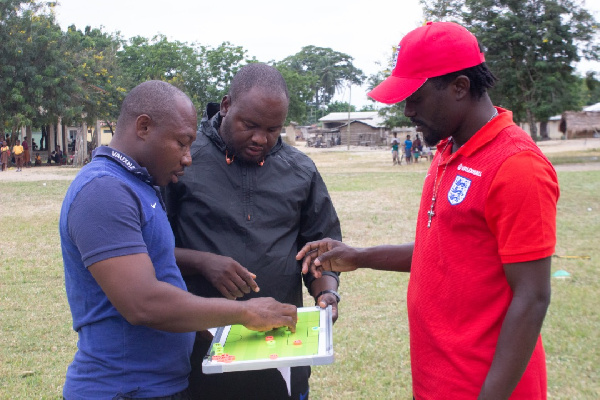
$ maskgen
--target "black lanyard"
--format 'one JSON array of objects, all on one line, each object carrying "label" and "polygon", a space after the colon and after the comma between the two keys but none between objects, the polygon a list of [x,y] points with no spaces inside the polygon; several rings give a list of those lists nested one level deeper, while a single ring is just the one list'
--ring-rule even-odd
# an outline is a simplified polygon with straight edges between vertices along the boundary
[{"label": "black lanyard", "polygon": [[166,210],[166,208],[159,188],[154,185],[154,179],[148,172],[146,168],[142,167],[134,160],[125,154],[119,151],[106,146],[100,146],[93,151],[92,156],[93,158],[98,157],[104,157],[112,160],[121,166],[130,173],[143,182],[151,186],[155,191],[163,209]]}]

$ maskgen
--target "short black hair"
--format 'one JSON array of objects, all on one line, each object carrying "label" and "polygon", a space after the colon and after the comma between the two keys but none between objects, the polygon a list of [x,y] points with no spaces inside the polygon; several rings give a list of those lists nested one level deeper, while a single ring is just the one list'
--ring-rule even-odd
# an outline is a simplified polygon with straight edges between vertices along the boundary
[{"label": "short black hair", "polygon": [[470,93],[473,98],[480,99],[487,90],[493,87],[497,80],[496,76],[490,71],[485,62],[478,65],[458,71],[449,73],[441,76],[435,77],[429,79],[437,90],[441,90],[445,88],[459,76],[464,74],[470,81]]},{"label": "short black hair", "polygon": [[133,88],[126,96],[121,106],[120,113],[117,123],[117,132],[118,134],[120,125],[143,114],[148,115],[155,123],[160,124],[174,114],[177,106],[174,100],[179,97],[184,98],[191,102],[186,94],[174,86],[166,82],[158,80],[151,80],[142,83]]},{"label": "short black hair", "polygon": [[232,81],[228,93],[230,103],[233,103],[241,94],[246,93],[254,87],[260,87],[268,90],[274,93],[284,93],[289,102],[289,95],[287,85],[281,73],[275,68],[269,65],[261,63],[252,63],[244,66],[237,72]]}]

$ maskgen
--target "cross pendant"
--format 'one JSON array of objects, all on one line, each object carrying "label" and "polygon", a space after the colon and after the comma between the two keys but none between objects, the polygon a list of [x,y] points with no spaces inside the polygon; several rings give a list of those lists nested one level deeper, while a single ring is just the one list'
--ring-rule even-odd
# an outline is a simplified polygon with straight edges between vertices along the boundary
[{"label": "cross pendant", "polygon": [[433,212],[435,201],[435,197],[434,199],[433,197],[432,202],[430,209],[427,213],[428,217],[428,221],[427,226],[429,229],[431,226],[432,219],[435,214],[434,210]]}]

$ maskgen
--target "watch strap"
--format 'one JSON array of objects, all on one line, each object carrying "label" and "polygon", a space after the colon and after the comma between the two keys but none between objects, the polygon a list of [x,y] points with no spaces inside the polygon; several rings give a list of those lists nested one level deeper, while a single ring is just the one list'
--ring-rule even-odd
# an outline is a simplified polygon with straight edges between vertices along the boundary
[{"label": "watch strap", "polygon": [[327,289],[322,291],[316,296],[315,297],[315,303],[317,306],[318,300],[322,295],[329,293],[334,295],[336,299],[337,303],[339,303],[341,299],[339,293],[336,291],[331,289]]}]

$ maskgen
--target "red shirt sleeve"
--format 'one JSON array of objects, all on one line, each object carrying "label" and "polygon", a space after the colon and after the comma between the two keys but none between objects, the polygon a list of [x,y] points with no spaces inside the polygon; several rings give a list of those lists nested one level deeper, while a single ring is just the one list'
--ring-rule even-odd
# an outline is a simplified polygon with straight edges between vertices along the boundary
[{"label": "red shirt sleeve", "polygon": [[531,151],[523,151],[507,159],[500,168],[490,188],[486,203],[485,216],[489,227],[497,239],[499,255],[503,264],[532,261],[550,256],[554,253],[556,241],[556,207],[559,195],[559,188],[556,172],[548,162],[538,155]]}]

